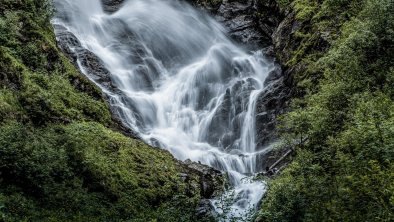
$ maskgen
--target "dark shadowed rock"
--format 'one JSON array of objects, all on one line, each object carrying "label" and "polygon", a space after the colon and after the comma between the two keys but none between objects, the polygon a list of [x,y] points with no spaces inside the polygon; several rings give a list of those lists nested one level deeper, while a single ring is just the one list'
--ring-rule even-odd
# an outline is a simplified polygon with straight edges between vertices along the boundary
[{"label": "dark shadowed rock", "polygon": [[262,1],[260,0],[256,0],[255,3],[255,9],[257,12],[258,25],[262,33],[269,38],[270,45],[272,41],[271,38],[273,34],[277,28],[283,18],[282,14],[276,0],[266,0]]},{"label": "dark shadowed rock", "polygon": [[[87,49],[83,48],[81,44],[75,35],[67,30],[61,25],[54,25],[55,32],[59,48],[71,59],[73,63],[77,66],[81,65],[84,69],[86,74],[89,78],[97,83],[99,83],[109,90],[116,91],[116,87],[113,86],[111,80],[109,71],[105,68],[102,61],[94,54]],[[77,59],[81,63],[77,65]]]},{"label": "dark shadowed rock", "polygon": [[193,175],[197,175],[198,185],[200,188],[200,193],[201,199],[196,209],[195,215],[200,219],[215,218],[216,214],[214,207],[209,199],[220,195],[224,192],[227,187],[228,183],[226,176],[221,172],[213,168],[203,164],[194,162],[187,160],[183,162],[179,161],[184,167],[185,171],[180,176],[183,182],[190,183],[193,179]]},{"label": "dark shadowed rock", "polygon": [[[104,89],[116,94],[120,95],[120,91],[114,86],[110,77],[110,73],[101,60],[95,54],[84,48],[82,46],[80,42],[75,35],[70,32],[64,27],[60,25],[54,25],[55,32],[58,46],[65,54],[73,62],[75,66],[83,69],[85,74],[88,78],[96,83],[99,83]],[[111,107],[112,119],[114,124],[113,128],[120,131],[125,135],[134,138],[138,138],[137,134],[132,130],[128,127],[123,124],[121,120],[121,116],[119,112],[113,106],[109,106]],[[86,91],[84,82],[80,78],[76,78],[73,81],[74,86],[82,91]],[[104,95],[97,95],[94,97],[104,97],[107,101],[109,100],[108,96]]]},{"label": "dark shadowed rock", "polygon": [[277,131],[276,127],[277,123],[277,117],[285,112],[289,102],[290,93],[291,91],[289,86],[286,82],[287,76],[279,67],[271,72],[267,78],[265,84],[265,89],[261,93],[257,101],[256,114],[257,147],[263,147],[276,140],[277,138]]},{"label": "dark shadowed rock", "polygon": [[228,30],[231,37],[241,43],[248,45],[269,46],[271,41],[270,35],[266,35],[261,29],[259,25],[259,17],[256,8],[257,6],[254,0],[224,0],[218,9],[215,13],[216,19],[224,25]]},{"label": "dark shadowed rock", "polygon": [[[220,22],[227,28],[231,37],[246,46],[251,46],[253,50],[265,48],[264,53],[269,59],[276,60],[275,56],[279,56],[279,62],[286,63],[290,57],[290,49],[294,44],[290,36],[299,28],[299,24],[294,20],[294,14],[281,11],[275,0],[219,0],[214,2],[207,0],[189,0],[187,1],[209,12]],[[261,93],[256,104],[256,121],[257,145],[258,149],[262,149],[277,139],[277,117],[285,112],[289,102],[292,84],[292,74],[294,70],[282,70],[279,63],[276,69],[269,74],[264,84],[266,88]],[[239,136],[239,126],[228,124],[230,106],[235,106],[240,105],[242,100],[230,100],[230,91],[226,93],[224,101],[213,120],[212,127],[219,131],[226,131],[226,137],[220,139],[223,146],[227,148],[227,142]],[[268,151],[259,156],[259,160],[263,163],[261,169],[276,158],[271,151]],[[209,133],[212,137],[211,144],[218,139],[215,130],[208,129]],[[231,89],[232,93],[236,89]]]},{"label": "dark shadowed rock", "polygon": [[54,27],[58,44],[58,46],[65,54],[71,58],[74,63],[77,59],[75,54],[74,54],[72,49],[74,48],[78,48],[82,47],[81,44],[74,34],[70,32],[63,26],[55,24]]},{"label": "dark shadowed rock", "polygon": [[294,13],[289,13],[279,25],[275,31],[272,36],[274,48],[277,53],[276,54],[279,60],[283,63],[285,63],[290,60],[291,55],[290,54],[298,44],[294,43],[294,38],[292,37],[297,30],[301,27],[301,23],[297,22],[295,18],[295,13],[293,12]]},{"label": "dark shadowed rock", "polygon": [[281,14],[278,6],[275,0],[268,0],[264,1],[254,0],[217,0],[213,1],[207,0],[186,0],[189,2],[207,11],[211,14],[228,29],[229,35],[235,40],[246,45],[266,47],[272,44],[272,40],[271,37],[281,20]]},{"label": "dark shadowed rock", "polygon": [[[208,199],[216,196],[222,193],[227,183],[227,181],[223,173],[211,167],[199,163],[193,162],[190,160],[186,160],[184,163],[189,171],[195,174],[199,175],[200,179],[201,193],[201,197]],[[188,173],[187,171],[186,174]]]},{"label": "dark shadowed rock", "polygon": [[215,212],[215,209],[213,205],[210,200],[206,199],[202,199],[199,203],[196,209],[196,214],[195,214],[198,219],[215,218],[217,217],[217,212]]},{"label": "dark shadowed rock", "polygon": [[199,7],[203,9],[213,13],[214,14],[215,14],[221,5],[223,1],[224,0],[183,0],[189,3]]},{"label": "dark shadowed rock", "polygon": [[101,0],[102,2],[104,11],[109,12],[107,13],[112,13],[117,11],[122,5],[125,0]]}]

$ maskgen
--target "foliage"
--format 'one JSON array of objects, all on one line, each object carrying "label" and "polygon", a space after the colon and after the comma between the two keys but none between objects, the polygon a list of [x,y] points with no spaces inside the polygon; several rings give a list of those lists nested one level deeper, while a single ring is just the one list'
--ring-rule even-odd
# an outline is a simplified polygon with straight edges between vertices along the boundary
[{"label": "foliage", "polygon": [[[394,108],[393,72],[394,68],[394,2],[390,0],[340,1],[326,0],[312,3],[320,10],[303,9],[297,0],[293,2],[298,13],[302,12],[298,19],[310,18],[311,26],[318,26],[332,23],[326,19],[321,20],[321,15],[330,13],[327,8],[338,9],[346,5],[346,9],[337,16],[350,18],[336,20],[339,32],[338,38],[332,41],[332,47],[314,61],[308,63],[308,74],[297,81],[309,81],[316,76],[319,83],[315,86],[310,85],[306,87],[308,94],[294,103],[293,111],[283,117],[283,125],[287,133],[283,136],[290,141],[305,141],[297,147],[297,158],[279,177],[271,182],[267,198],[264,202],[259,217],[265,221],[394,221]],[[294,61],[300,61],[315,52],[304,52]],[[301,1],[305,4],[313,1]]]},{"label": "foliage", "polygon": [[[198,191],[179,181],[179,174],[181,167],[168,152],[153,149],[141,142],[127,138],[119,133],[115,133],[96,123],[78,123],[67,125],[55,125],[38,129],[28,129],[24,126],[13,121],[0,127],[0,147],[2,182],[1,191],[6,197],[2,203],[6,212],[5,216],[17,219],[25,219],[38,221],[42,218],[56,218],[60,220],[87,220],[94,221],[103,220],[158,219],[162,218],[161,212],[168,210],[165,206],[170,201],[176,201],[178,205],[184,204],[183,209],[187,212],[176,212],[180,209],[171,209],[173,215],[166,215],[171,218],[190,217],[185,206],[194,206],[198,198]],[[24,203],[31,205],[30,209],[14,205]]]},{"label": "foliage", "polygon": [[51,12],[50,6],[46,0],[0,0],[0,196],[0,221],[187,221],[194,220],[194,209],[200,197],[198,178],[191,172],[188,183],[181,181],[179,173],[190,173],[167,152],[152,148],[134,139],[128,138],[110,129],[115,127],[108,106],[102,97],[100,90],[80,74],[72,64],[58,49],[50,22]]}]

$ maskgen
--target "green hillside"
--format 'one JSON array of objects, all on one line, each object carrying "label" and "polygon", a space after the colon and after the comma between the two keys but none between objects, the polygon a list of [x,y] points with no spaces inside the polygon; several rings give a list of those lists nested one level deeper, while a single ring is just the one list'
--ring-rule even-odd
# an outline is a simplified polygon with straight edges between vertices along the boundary
[{"label": "green hillside", "polygon": [[[288,68],[296,67],[294,78],[295,93],[292,102],[292,111],[282,118],[283,138],[297,150],[295,160],[281,175],[270,183],[270,188],[259,215],[260,221],[394,221],[394,215],[394,39],[394,2],[390,0],[298,0],[292,1],[280,0],[281,8],[295,12],[294,20],[301,26],[290,38],[294,45],[285,52],[277,52],[279,58],[287,52],[292,56],[286,61],[282,60]],[[294,141],[302,143],[298,145],[293,145]]]},{"label": "green hillside", "polygon": [[187,183],[181,180],[180,173],[188,173],[184,167],[167,152],[146,145],[139,141],[127,137],[117,130],[117,126],[112,120],[108,105],[102,98],[100,90],[88,81],[57,48],[53,30],[49,20],[51,8],[45,0],[0,0],[0,191],[0,221],[121,221],[128,220],[139,221],[160,220],[164,221],[193,220],[195,207],[200,198],[200,190],[197,175],[190,173],[190,179]]}]

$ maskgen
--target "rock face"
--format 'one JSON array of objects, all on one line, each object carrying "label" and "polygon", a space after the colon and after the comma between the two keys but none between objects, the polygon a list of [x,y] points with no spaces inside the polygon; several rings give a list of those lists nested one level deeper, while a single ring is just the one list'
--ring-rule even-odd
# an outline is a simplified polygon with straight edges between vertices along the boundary
[{"label": "rock face", "polygon": [[211,218],[215,217],[216,213],[213,205],[209,199],[210,199],[219,195],[224,191],[227,185],[227,179],[222,172],[218,171],[211,167],[204,165],[200,163],[192,162],[191,160],[187,160],[181,164],[185,165],[188,172],[181,176],[186,183],[190,179],[190,175],[199,175],[199,187],[201,187],[200,194],[202,198],[199,203],[196,209],[196,216],[201,219],[207,218]]},{"label": "rock face", "polygon": [[253,45],[265,46],[269,45],[269,36],[264,33],[260,29],[258,25],[258,16],[255,12],[256,5],[253,0],[249,0],[245,1],[223,1],[223,2],[217,11],[215,16],[218,21],[222,23],[228,28],[230,36],[234,39],[244,44]]},{"label": "rock face", "polygon": [[[244,45],[254,50],[264,48],[265,54],[273,60],[274,60],[275,51],[285,50],[288,46],[290,38],[286,36],[293,32],[297,29],[297,24],[293,24],[294,19],[290,15],[284,16],[275,0],[267,0],[263,1],[255,0],[218,0],[214,1],[202,0],[189,0],[187,1],[209,12],[228,29],[230,37]],[[257,146],[263,148],[273,141],[277,138],[276,132],[277,116],[283,113],[288,106],[288,102],[291,91],[291,71],[282,71],[279,64],[277,69],[270,73],[265,83],[266,88],[260,95],[257,104],[256,126],[257,132]],[[238,130],[234,129],[233,134],[237,137]],[[286,58],[278,58],[282,61],[287,61]],[[284,52],[279,54],[287,57]],[[222,116],[226,116],[224,111]]]},{"label": "rock face", "polygon": [[[182,0],[195,5],[202,10],[208,11],[212,15],[227,28],[230,36],[241,44],[253,50],[265,48],[265,54],[274,60],[274,53],[278,57],[279,61],[286,62],[290,58],[289,49],[292,44],[290,36],[301,26],[294,20],[294,14],[287,12],[281,12],[275,0],[267,0],[263,1],[257,0]],[[265,83],[266,87],[259,97],[256,109],[256,118],[257,146],[262,149],[277,138],[276,126],[277,124],[277,116],[285,112],[291,92],[292,83],[291,78],[292,70],[282,70],[278,63],[278,68],[270,73]],[[88,52],[81,53],[83,63],[89,70],[96,74],[93,79],[101,83],[105,82],[107,87],[114,90],[106,72],[95,57],[95,56]],[[226,138],[221,138],[221,143],[226,146],[226,142],[238,137],[240,133],[239,127],[235,126],[229,130],[229,126],[218,124],[212,124],[219,127],[216,127],[210,131],[215,132],[222,130],[228,132]],[[120,8],[125,0],[101,0],[105,11],[112,13]],[[229,118],[228,108],[232,104],[223,104],[221,109],[217,111],[221,113],[213,121],[220,123],[226,123],[230,121],[224,121]],[[66,35],[67,41],[72,44],[79,44],[70,37]],[[210,133],[213,144],[217,139],[216,133]],[[223,101],[235,104],[242,102],[242,98],[240,101]]]},{"label": "rock face", "polygon": [[261,93],[256,104],[257,104],[256,111],[257,115],[256,116],[257,146],[260,147],[264,147],[277,138],[276,123],[277,125],[277,117],[285,112],[286,107],[288,107],[289,98],[290,92],[290,88],[286,82],[287,78],[286,74],[278,67],[277,69],[270,73],[266,81],[266,87]]},{"label": "rock face", "polygon": [[290,13],[289,12],[286,16],[278,26],[272,36],[273,44],[275,48],[276,51],[281,53],[277,53],[278,59],[284,63],[290,60],[290,52],[292,48],[293,45],[297,45],[291,41],[294,41],[292,37],[291,36],[301,27],[300,23],[296,21],[294,12]]},{"label": "rock face", "polygon": [[222,172],[215,169],[206,165],[204,165],[200,163],[193,162],[190,160],[186,160],[184,163],[189,171],[195,174],[199,175],[201,188],[202,188],[200,193],[201,197],[209,199],[218,195],[223,191],[226,185],[226,180]]},{"label": "rock face", "polygon": [[260,29],[264,34],[265,35],[269,37],[268,41],[271,42],[272,40],[272,36],[283,19],[282,12],[281,12],[276,0],[265,0],[263,1],[259,0],[255,0],[255,8],[258,13],[258,25]]},{"label": "rock face", "polygon": [[209,12],[228,29],[229,35],[235,40],[247,46],[256,47],[256,46],[265,47],[271,45],[271,36],[279,23],[279,20],[277,14],[278,10],[274,0],[261,1],[255,0],[218,0],[214,1],[198,0],[187,0],[190,2]]}]

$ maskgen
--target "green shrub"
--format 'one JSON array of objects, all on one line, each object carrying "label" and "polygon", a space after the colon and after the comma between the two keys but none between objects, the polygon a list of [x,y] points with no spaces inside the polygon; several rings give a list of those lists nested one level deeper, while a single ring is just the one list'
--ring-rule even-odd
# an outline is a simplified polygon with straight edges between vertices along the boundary
[{"label": "green shrub", "polygon": [[54,34],[49,21],[51,14],[50,6],[46,0],[0,0],[0,196],[0,221],[193,221],[195,207],[200,197],[199,192],[200,186],[197,175],[190,173],[190,179],[187,183],[180,180],[179,173],[188,171],[167,152],[150,147],[139,141],[126,137],[107,128],[117,126],[112,122],[109,107],[104,100],[99,89],[82,76],[72,64],[57,48]]},{"label": "green shrub", "polygon": [[[330,48],[320,59],[308,63],[308,75],[304,75],[302,81],[310,81],[311,76],[319,76],[319,83],[314,90],[311,85],[306,88],[310,93],[303,98],[297,100],[293,107],[294,110],[283,117],[283,127],[288,130],[284,136],[290,143],[295,140],[304,142],[297,146],[296,160],[276,179],[271,181],[267,199],[263,203],[260,218],[265,221],[394,221],[394,162],[394,131],[393,73],[394,61],[392,57],[394,50],[394,2],[386,0],[344,1],[325,1],[319,3],[321,9],[312,16],[311,24],[321,24],[322,16],[329,7],[334,9],[346,5],[347,9],[338,15],[348,17],[349,21],[339,19],[340,37],[333,42]],[[307,52],[294,60],[299,61],[308,56]]]}]

